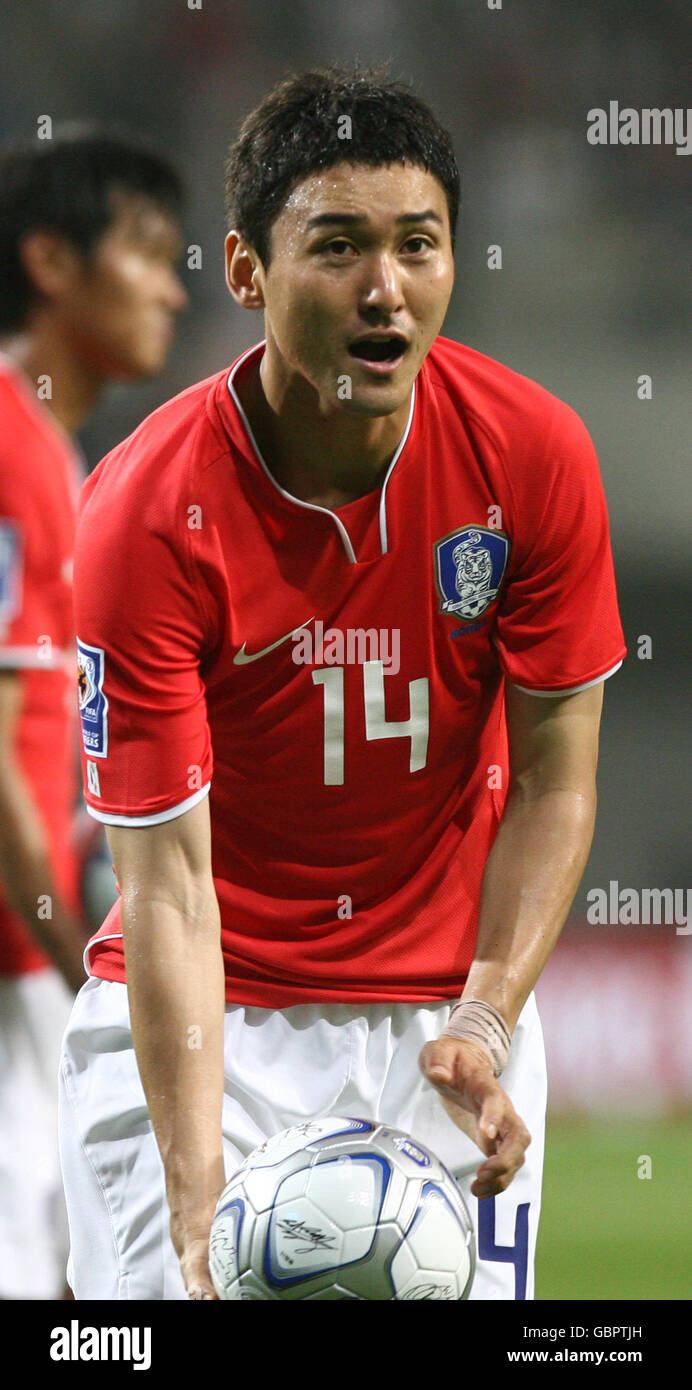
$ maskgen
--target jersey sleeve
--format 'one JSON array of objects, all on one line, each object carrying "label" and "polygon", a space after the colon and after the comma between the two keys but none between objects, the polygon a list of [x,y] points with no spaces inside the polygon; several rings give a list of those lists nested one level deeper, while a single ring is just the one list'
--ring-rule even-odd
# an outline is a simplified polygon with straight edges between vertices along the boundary
[{"label": "jersey sleeve", "polygon": [[558,400],[546,441],[545,474],[528,477],[521,531],[530,541],[512,569],[498,614],[495,641],[506,678],[524,691],[541,695],[558,695],[576,692],[615,673],[627,653],[618,609],[606,501],[594,446],[579,416]]},{"label": "jersey sleeve", "polygon": [[150,474],[139,482],[140,491],[121,485],[112,472],[99,479],[98,471],[85,483],[79,517],[75,557],[75,606],[84,793],[89,814],[104,823],[145,826],[172,819],[191,808],[208,793],[212,774],[212,750],[200,664],[205,643],[205,618],[195,590],[184,505],[166,499],[166,481],[157,486]]}]

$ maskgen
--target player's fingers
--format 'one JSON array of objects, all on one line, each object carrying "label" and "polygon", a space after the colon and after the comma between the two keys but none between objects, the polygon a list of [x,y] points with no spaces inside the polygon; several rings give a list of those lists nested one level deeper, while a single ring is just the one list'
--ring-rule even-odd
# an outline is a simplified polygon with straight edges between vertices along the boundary
[{"label": "player's fingers", "polygon": [[460,1099],[458,1092],[448,1086],[437,1086],[437,1090],[441,1103],[454,1123],[473,1140],[486,1156],[494,1153],[497,1145],[497,1140],[492,1140],[480,1131],[476,1111],[470,1101]]},{"label": "player's fingers", "polygon": [[531,1141],[531,1136],[519,1117],[513,1111],[505,1127],[501,1126],[501,1133],[495,1150],[480,1167],[471,1190],[480,1199],[493,1195],[497,1195],[508,1187],[525,1160],[525,1152]]},{"label": "player's fingers", "polygon": [[503,1110],[504,1095],[493,1074],[490,1059],[485,1050],[470,1041],[443,1037],[424,1046],[419,1059],[420,1069],[425,1077],[437,1090],[444,1106],[454,1123],[470,1137],[485,1154],[493,1153],[496,1141],[495,1137],[479,1129],[479,1121],[484,1105],[492,1104],[488,1112],[488,1126],[499,1125]]},{"label": "player's fingers", "polygon": [[489,1086],[481,1105],[481,1110],[479,1118],[479,1132],[492,1143],[497,1139],[501,1132],[502,1126],[506,1119],[506,1111],[507,1097],[499,1086]]},{"label": "player's fingers", "polygon": [[419,1065],[423,1074],[430,1083],[439,1087],[448,1086],[460,1096],[472,1095],[479,1109],[484,1094],[483,1083],[494,1081],[489,1057],[484,1049],[469,1041],[443,1037],[425,1045],[419,1057]]},{"label": "player's fingers", "polygon": [[207,1264],[198,1267],[188,1268],[184,1275],[188,1298],[194,1300],[216,1300],[218,1296],[215,1292]]},{"label": "player's fingers", "polygon": [[499,1195],[508,1188],[524,1162],[524,1158],[510,1169],[498,1173],[481,1169],[471,1185],[471,1192],[480,1200],[493,1196]]},{"label": "player's fingers", "polygon": [[499,1131],[494,1153],[488,1158],[486,1166],[495,1172],[516,1170],[523,1163],[525,1152],[531,1142],[531,1136],[523,1122],[510,1105],[506,1114],[499,1126]]},{"label": "player's fingers", "polygon": [[480,1181],[503,1181],[506,1177],[509,1181],[524,1163],[525,1159],[525,1148],[514,1147],[510,1152],[491,1154],[480,1166],[477,1175]]},{"label": "player's fingers", "polygon": [[440,1039],[426,1044],[422,1050],[419,1059],[419,1067],[423,1074],[430,1083],[437,1086],[448,1085],[452,1082],[454,1074],[454,1046],[452,1040]]},{"label": "player's fingers", "polygon": [[188,1298],[195,1300],[216,1300],[217,1296],[210,1275],[208,1259],[208,1240],[193,1240],[183,1252],[180,1263]]},{"label": "player's fingers", "polygon": [[497,1151],[502,1141],[517,1118],[510,1101],[492,1072],[490,1066],[481,1062],[466,1069],[463,1081],[466,1103],[471,1107],[477,1118],[477,1128],[476,1141],[486,1155],[491,1155]]}]

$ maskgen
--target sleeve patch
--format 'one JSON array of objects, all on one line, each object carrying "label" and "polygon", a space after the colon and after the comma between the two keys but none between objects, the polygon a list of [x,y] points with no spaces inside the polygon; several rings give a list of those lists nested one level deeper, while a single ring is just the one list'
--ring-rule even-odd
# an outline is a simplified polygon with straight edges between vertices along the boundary
[{"label": "sleeve patch", "polygon": [[14,522],[3,519],[0,522],[0,623],[8,623],[18,612],[21,604],[22,572],[22,545],[20,528]]},{"label": "sleeve patch", "polygon": [[90,757],[106,758],[108,746],[108,727],[107,722],[108,702],[103,690],[105,671],[105,652],[103,648],[91,646],[77,638],[79,707],[84,751]]},{"label": "sleeve patch", "polygon": [[87,766],[87,783],[89,791],[96,797],[101,798],[100,782],[97,764],[91,760],[87,758],[86,768]]}]

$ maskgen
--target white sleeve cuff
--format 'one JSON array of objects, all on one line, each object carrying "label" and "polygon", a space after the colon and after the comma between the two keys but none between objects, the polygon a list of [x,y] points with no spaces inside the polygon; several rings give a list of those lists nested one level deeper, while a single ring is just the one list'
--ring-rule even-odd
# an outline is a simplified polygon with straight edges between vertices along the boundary
[{"label": "white sleeve cuff", "polygon": [[556,698],[577,693],[603,682],[615,673],[624,662],[620,660],[616,665],[606,672],[587,682],[570,688],[555,690],[541,690],[522,687],[511,682],[517,690],[537,697]]},{"label": "white sleeve cuff", "polygon": [[90,816],[98,821],[107,825],[116,825],[136,827],[144,827],[167,822],[180,816],[200,802],[208,793],[212,782],[208,782],[205,786],[182,802],[173,807],[161,812],[146,816],[128,816],[99,811],[87,804],[86,808]]}]

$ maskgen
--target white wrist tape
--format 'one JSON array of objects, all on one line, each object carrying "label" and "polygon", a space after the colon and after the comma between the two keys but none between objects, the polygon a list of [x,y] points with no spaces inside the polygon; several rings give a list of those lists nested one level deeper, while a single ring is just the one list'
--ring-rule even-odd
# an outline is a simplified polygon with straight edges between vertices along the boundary
[{"label": "white wrist tape", "polygon": [[461,1001],[452,1008],[447,1026],[442,1030],[441,1037],[453,1037],[462,1040],[466,1039],[481,1044],[489,1053],[495,1077],[499,1076],[507,1063],[511,1041],[511,1037],[505,1021],[496,1009],[486,1002],[477,1000]]}]

